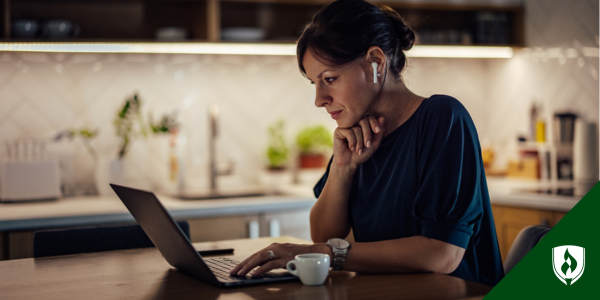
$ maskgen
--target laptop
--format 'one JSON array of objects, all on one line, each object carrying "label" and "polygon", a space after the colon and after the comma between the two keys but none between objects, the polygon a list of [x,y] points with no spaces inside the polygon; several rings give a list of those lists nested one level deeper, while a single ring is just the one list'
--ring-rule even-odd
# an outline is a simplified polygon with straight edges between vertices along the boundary
[{"label": "laptop", "polygon": [[247,276],[230,276],[228,272],[241,262],[227,257],[217,257],[203,258],[195,249],[190,241],[157,198],[153,193],[117,185],[109,184],[169,264],[184,273],[219,287],[242,286],[256,284],[297,280],[297,277],[287,272],[283,273],[269,272],[254,278]]}]

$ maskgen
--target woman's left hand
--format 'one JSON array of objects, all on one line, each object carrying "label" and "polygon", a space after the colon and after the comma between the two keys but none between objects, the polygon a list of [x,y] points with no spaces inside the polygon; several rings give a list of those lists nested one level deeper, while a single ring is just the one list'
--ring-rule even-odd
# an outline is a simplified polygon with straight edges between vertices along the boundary
[{"label": "woman's left hand", "polygon": [[[323,244],[304,245],[300,244],[282,244],[274,243],[250,256],[230,271],[231,276],[232,275],[244,276],[253,269],[258,266],[261,266],[253,272],[250,276],[255,277],[265,273],[273,269],[282,268],[286,269],[286,264],[291,260],[293,260],[296,255],[306,253],[318,253],[319,246],[323,246]],[[271,250],[273,254],[273,258],[271,259]]]}]

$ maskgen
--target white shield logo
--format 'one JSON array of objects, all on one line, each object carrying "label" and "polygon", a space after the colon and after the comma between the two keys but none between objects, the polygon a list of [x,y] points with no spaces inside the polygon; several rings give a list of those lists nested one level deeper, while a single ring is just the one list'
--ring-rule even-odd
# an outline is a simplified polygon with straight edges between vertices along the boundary
[{"label": "white shield logo", "polygon": [[552,260],[554,273],[561,281],[567,285],[571,285],[577,281],[580,278],[584,271],[585,265],[585,249],[582,247],[570,245],[561,246],[552,248]]}]

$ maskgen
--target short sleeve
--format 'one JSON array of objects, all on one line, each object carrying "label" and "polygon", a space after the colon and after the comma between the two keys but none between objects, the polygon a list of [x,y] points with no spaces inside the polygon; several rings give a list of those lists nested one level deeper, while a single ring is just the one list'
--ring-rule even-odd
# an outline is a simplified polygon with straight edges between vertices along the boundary
[{"label": "short sleeve", "polygon": [[314,187],[313,189],[315,197],[318,198],[323,190],[328,177],[329,172],[333,157],[333,154],[329,161],[326,171],[324,174]]},{"label": "short sleeve", "polygon": [[456,99],[449,97],[439,97],[424,110],[420,123],[420,127],[418,150],[418,179],[419,185],[412,212],[421,225],[421,235],[446,242],[466,249],[472,236],[477,233],[480,221],[483,215],[483,207],[481,189],[481,179],[484,171],[481,161],[481,153],[476,130],[472,120],[465,108]]}]

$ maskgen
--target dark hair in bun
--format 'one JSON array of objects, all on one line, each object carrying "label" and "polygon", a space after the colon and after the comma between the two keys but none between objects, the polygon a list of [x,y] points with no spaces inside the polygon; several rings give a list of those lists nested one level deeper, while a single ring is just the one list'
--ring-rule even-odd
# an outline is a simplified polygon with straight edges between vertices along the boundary
[{"label": "dark hair in bun", "polygon": [[301,73],[306,76],[306,72],[302,64],[303,57],[309,49],[319,58],[332,65],[343,65],[365,55],[370,47],[377,46],[381,48],[388,59],[389,68],[394,77],[399,78],[401,72],[406,64],[406,57],[403,51],[410,50],[414,44],[415,34],[401,16],[391,8],[386,6],[377,7],[363,0],[338,0],[328,5],[314,15],[312,21],[307,24],[297,43],[297,57]]}]

